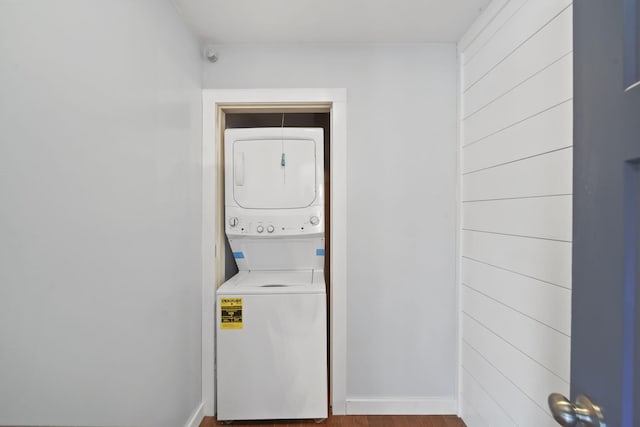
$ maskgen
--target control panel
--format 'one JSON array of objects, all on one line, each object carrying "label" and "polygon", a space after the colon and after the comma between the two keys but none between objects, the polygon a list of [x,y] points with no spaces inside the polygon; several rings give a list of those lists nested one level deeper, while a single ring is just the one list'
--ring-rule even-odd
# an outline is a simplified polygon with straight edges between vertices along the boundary
[{"label": "control panel", "polygon": [[226,222],[225,227],[227,235],[234,236],[270,237],[285,236],[296,236],[311,235],[320,233],[324,233],[324,222],[322,208],[310,210],[308,208],[305,213],[301,213],[289,215],[255,215],[247,216],[246,211],[242,212],[234,212],[234,209],[228,210],[226,214]]}]

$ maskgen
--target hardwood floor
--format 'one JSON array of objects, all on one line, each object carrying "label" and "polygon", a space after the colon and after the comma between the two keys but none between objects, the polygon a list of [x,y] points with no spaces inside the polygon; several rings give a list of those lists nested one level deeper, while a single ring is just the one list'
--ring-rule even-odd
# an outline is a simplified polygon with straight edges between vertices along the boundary
[{"label": "hardwood floor", "polygon": [[[464,421],[455,416],[424,416],[402,415],[386,416],[364,415],[362,416],[333,416],[322,422],[317,424],[313,421],[246,421],[244,422],[240,421],[229,424],[230,427],[238,426],[301,427],[312,427],[316,425],[320,427],[465,427]],[[205,417],[199,427],[215,427],[227,425],[222,422],[216,421],[214,417]]]}]

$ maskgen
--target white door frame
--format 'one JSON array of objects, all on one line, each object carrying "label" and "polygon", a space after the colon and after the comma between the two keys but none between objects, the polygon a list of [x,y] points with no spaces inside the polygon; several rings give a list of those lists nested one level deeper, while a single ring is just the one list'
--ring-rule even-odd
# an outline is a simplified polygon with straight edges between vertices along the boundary
[{"label": "white door frame", "polygon": [[346,283],[347,276],[346,229],[346,89],[224,89],[220,90],[203,90],[202,187],[202,397],[204,416],[215,416],[215,383],[214,379],[215,329],[215,302],[216,280],[215,248],[216,242],[218,170],[221,166],[216,156],[220,123],[217,116],[220,105],[284,104],[309,105],[326,104],[330,106],[331,137],[330,142],[331,227],[330,234],[330,320],[331,328],[329,337],[331,349],[330,360],[331,395],[332,415],[344,415],[346,411]]}]

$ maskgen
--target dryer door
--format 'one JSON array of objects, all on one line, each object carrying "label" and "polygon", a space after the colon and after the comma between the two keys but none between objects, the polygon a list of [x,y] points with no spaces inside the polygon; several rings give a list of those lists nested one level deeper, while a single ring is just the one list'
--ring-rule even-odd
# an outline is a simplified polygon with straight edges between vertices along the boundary
[{"label": "dryer door", "polygon": [[312,205],[316,198],[316,150],[315,141],[311,139],[262,139],[258,140],[237,140],[233,142],[233,196],[236,203],[241,207],[249,209],[278,209],[303,208]]}]

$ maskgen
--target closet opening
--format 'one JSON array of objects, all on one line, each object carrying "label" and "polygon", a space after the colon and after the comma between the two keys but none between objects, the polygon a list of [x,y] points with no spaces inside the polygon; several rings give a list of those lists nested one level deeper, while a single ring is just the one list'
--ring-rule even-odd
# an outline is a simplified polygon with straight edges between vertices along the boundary
[{"label": "closet opening", "polygon": [[202,415],[215,416],[215,340],[216,290],[224,281],[227,274],[225,250],[224,203],[224,175],[223,138],[228,119],[233,124],[235,114],[248,116],[237,118],[236,126],[242,126],[245,120],[259,120],[249,125],[270,125],[268,114],[272,114],[278,117],[277,125],[281,127],[282,113],[285,113],[285,125],[297,124],[299,120],[312,120],[309,124],[325,128],[326,166],[325,206],[328,223],[325,230],[326,270],[330,273],[325,275],[329,315],[327,319],[329,328],[328,343],[329,391],[330,413],[334,415],[345,415],[347,410],[346,390],[347,298],[347,158],[347,91],[343,88],[310,88],[304,89],[220,89],[203,91],[202,120],[202,257]]},{"label": "closet opening", "polygon": [[328,368],[327,374],[329,407],[331,404],[331,319],[331,186],[331,122],[330,105],[323,105],[311,106],[307,105],[291,106],[283,105],[245,106],[221,106],[218,110],[218,131],[216,149],[217,165],[217,199],[216,203],[217,213],[216,234],[217,238],[216,247],[222,250],[216,250],[216,288],[238,272],[228,240],[225,233],[224,166],[224,130],[236,128],[285,127],[323,128],[324,165],[324,190],[325,247],[324,270],[326,285],[327,329],[327,352],[326,356]]}]

